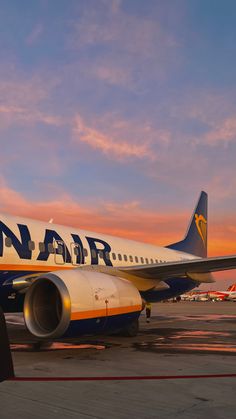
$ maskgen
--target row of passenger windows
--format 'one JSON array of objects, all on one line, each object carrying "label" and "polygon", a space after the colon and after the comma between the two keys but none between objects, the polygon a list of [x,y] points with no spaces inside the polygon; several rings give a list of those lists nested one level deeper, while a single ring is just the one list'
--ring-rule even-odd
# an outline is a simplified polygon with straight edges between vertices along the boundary
[{"label": "row of passenger windows", "polygon": [[[150,259],[142,257],[135,256],[123,254],[117,253],[119,254],[113,253],[105,252],[105,258],[108,260],[112,259],[113,260],[123,261],[127,262],[127,261],[136,263],[147,264],[161,263],[164,261],[160,260],[151,258]],[[64,248],[63,244],[56,243],[56,248],[53,243],[49,243],[47,247],[49,253],[53,254],[57,248],[57,253],[62,255],[64,252]],[[46,252],[46,247],[44,242],[39,242],[38,246],[40,252]],[[32,251],[36,249],[35,242],[30,240],[28,243],[28,249]],[[12,239],[9,237],[5,237],[5,243],[6,247],[12,247]],[[79,255],[81,251],[79,246],[74,245],[74,254]],[[82,250],[84,258],[88,256],[88,251],[84,247]],[[97,252],[92,248],[91,253],[93,258],[96,258]],[[98,253],[100,258],[103,259],[104,253],[101,249]]]},{"label": "row of passenger windows", "polygon": [[[135,256],[123,254],[124,255],[120,254],[112,253],[111,256],[112,259],[122,261],[123,259],[126,263],[128,261],[137,263],[146,264],[162,263],[164,261],[160,260],[151,258],[150,259],[142,257]],[[105,253],[107,259],[110,259],[110,255],[107,251],[106,254]],[[102,255],[101,256],[102,258]]]},{"label": "row of passenger windows", "polygon": [[[58,254],[63,254],[64,245],[60,243],[56,242],[55,243],[50,243],[47,245],[47,249],[49,253],[54,253],[56,248]],[[35,242],[30,240],[29,242],[28,240],[28,249],[32,251],[35,250],[36,247]],[[46,247],[44,242],[40,242],[39,241],[38,246],[40,252],[44,252],[46,251]],[[12,240],[10,237],[6,237],[5,240],[5,246],[7,247],[11,247],[12,245]],[[80,247],[75,244],[74,247],[74,253],[75,255],[79,255],[80,253]],[[85,257],[88,256],[88,252],[87,249],[84,248],[83,250],[83,254]]]}]

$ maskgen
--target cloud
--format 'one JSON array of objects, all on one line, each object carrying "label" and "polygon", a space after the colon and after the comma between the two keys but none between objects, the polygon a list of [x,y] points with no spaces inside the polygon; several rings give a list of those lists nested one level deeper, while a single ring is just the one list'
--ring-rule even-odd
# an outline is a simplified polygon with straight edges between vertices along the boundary
[{"label": "cloud", "polygon": [[98,64],[92,67],[89,73],[98,79],[99,79],[108,83],[108,84],[121,86],[132,87],[133,89],[133,83],[130,72],[127,68],[122,68],[121,66],[117,67],[116,65],[112,65],[112,63],[108,62],[107,65],[102,64]]},{"label": "cloud", "polygon": [[66,119],[58,116],[44,113],[36,109],[31,109],[31,111],[27,108],[22,108],[14,106],[0,106],[0,118],[4,119],[5,125],[6,126],[12,125],[14,123],[20,123],[25,125],[29,123],[32,124],[36,122],[42,123],[46,125],[51,125],[59,127],[66,123]]},{"label": "cloud", "polygon": [[216,126],[206,134],[204,139],[205,139],[207,143],[211,145],[215,145],[220,143],[224,143],[226,145],[230,142],[235,142],[236,144],[236,116],[231,117],[227,118],[226,119],[220,122],[216,123]]},{"label": "cloud", "polygon": [[46,84],[44,80],[38,76],[33,76],[28,80],[23,78],[18,75],[9,75],[9,77],[4,79],[2,78],[0,82],[0,104],[10,105],[15,106],[19,106],[19,104],[32,105],[38,104],[48,97],[48,95],[52,88],[56,85],[56,81],[54,82],[50,81]]},{"label": "cloud", "polygon": [[75,119],[74,132],[74,137],[76,142],[82,142],[90,146],[91,148],[99,150],[104,154],[111,158],[115,158],[119,160],[130,158],[141,159],[145,158],[149,159],[153,159],[153,154],[150,149],[148,143],[144,141],[140,144],[139,142],[124,140],[111,135],[109,136],[104,134],[100,131],[92,127],[87,125],[78,113]]},{"label": "cloud", "polygon": [[[119,85],[139,92],[143,85],[154,79],[165,79],[170,69],[173,70],[179,62],[179,54],[177,54],[179,47],[179,42],[172,31],[172,26],[169,26],[167,30],[162,23],[161,19],[153,19],[152,16],[133,14],[126,11],[122,2],[116,1],[101,2],[98,4],[95,0],[94,7],[85,8],[81,7],[79,15],[74,20],[69,40],[69,47],[75,51],[84,51],[89,62],[87,74],[109,84]],[[91,60],[90,51],[92,52],[92,58]]]},{"label": "cloud", "polygon": [[1,128],[5,128],[17,123],[24,124],[22,125],[32,124],[38,122],[48,125],[60,126],[65,123],[65,119],[46,111],[47,110],[42,111],[41,108],[48,100],[51,92],[58,83],[58,80],[48,80],[46,84],[43,79],[38,76],[33,76],[31,79],[27,80],[14,76],[9,76],[8,80],[3,78],[0,82],[0,114]]},{"label": "cloud", "polygon": [[81,47],[95,45],[112,45],[112,48],[122,48],[122,50],[134,55],[141,55],[149,58],[155,50],[156,52],[158,47],[164,48],[172,47],[177,45],[176,41],[172,37],[169,31],[168,34],[158,21],[144,16],[139,16],[135,14],[126,13],[122,7],[122,2],[113,3],[109,2],[100,3],[100,7],[86,9],[81,13],[79,18],[74,24],[74,32],[72,42],[75,47]]}]

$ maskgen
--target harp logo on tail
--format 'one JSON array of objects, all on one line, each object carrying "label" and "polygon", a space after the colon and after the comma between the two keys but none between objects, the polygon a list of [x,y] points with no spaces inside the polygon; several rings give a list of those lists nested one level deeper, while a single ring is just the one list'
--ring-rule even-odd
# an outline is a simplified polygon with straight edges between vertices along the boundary
[{"label": "harp logo on tail", "polygon": [[197,229],[201,238],[203,242],[204,246],[206,246],[207,232],[207,221],[204,217],[203,215],[195,213],[195,221]]}]

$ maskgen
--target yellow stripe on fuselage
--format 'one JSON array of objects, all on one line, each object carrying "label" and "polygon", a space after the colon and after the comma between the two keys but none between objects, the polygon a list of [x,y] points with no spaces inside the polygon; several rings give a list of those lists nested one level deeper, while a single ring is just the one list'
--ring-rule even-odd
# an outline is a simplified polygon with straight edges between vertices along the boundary
[{"label": "yellow stripe on fuselage", "polygon": [[59,270],[65,270],[72,269],[80,266],[78,265],[65,266],[63,265],[50,266],[44,265],[32,265],[12,264],[0,264],[0,270],[3,271],[25,271],[44,272],[49,272]]},{"label": "yellow stripe on fuselage", "polygon": [[78,320],[95,318],[100,317],[104,317],[117,315],[122,314],[126,314],[134,312],[141,311],[142,307],[141,305],[135,305],[133,306],[118,307],[112,308],[106,308],[95,310],[76,312],[71,313],[71,320]]}]

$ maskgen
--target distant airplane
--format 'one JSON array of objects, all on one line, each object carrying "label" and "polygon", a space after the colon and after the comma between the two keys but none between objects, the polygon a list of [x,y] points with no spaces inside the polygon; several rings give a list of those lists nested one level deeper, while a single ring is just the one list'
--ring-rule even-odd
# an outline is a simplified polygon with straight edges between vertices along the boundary
[{"label": "distant airplane", "polygon": [[211,291],[213,290],[205,291],[196,290],[187,294],[181,295],[182,299],[192,301],[194,300],[197,301],[220,300],[232,300],[236,299],[236,284],[232,284],[227,290],[221,291]]},{"label": "distant airplane", "polygon": [[23,312],[26,326],[31,333],[39,339],[51,340],[65,336],[78,336],[84,334],[93,334],[119,330],[130,336],[134,336],[138,330],[138,320],[146,301],[153,302],[171,298],[187,292],[202,283],[214,283],[211,272],[236,268],[236,255],[207,258],[207,194],[202,192],[193,215],[185,239],[165,247],[160,247],[111,236],[43,222],[4,215],[0,215],[0,304],[5,312]]}]

